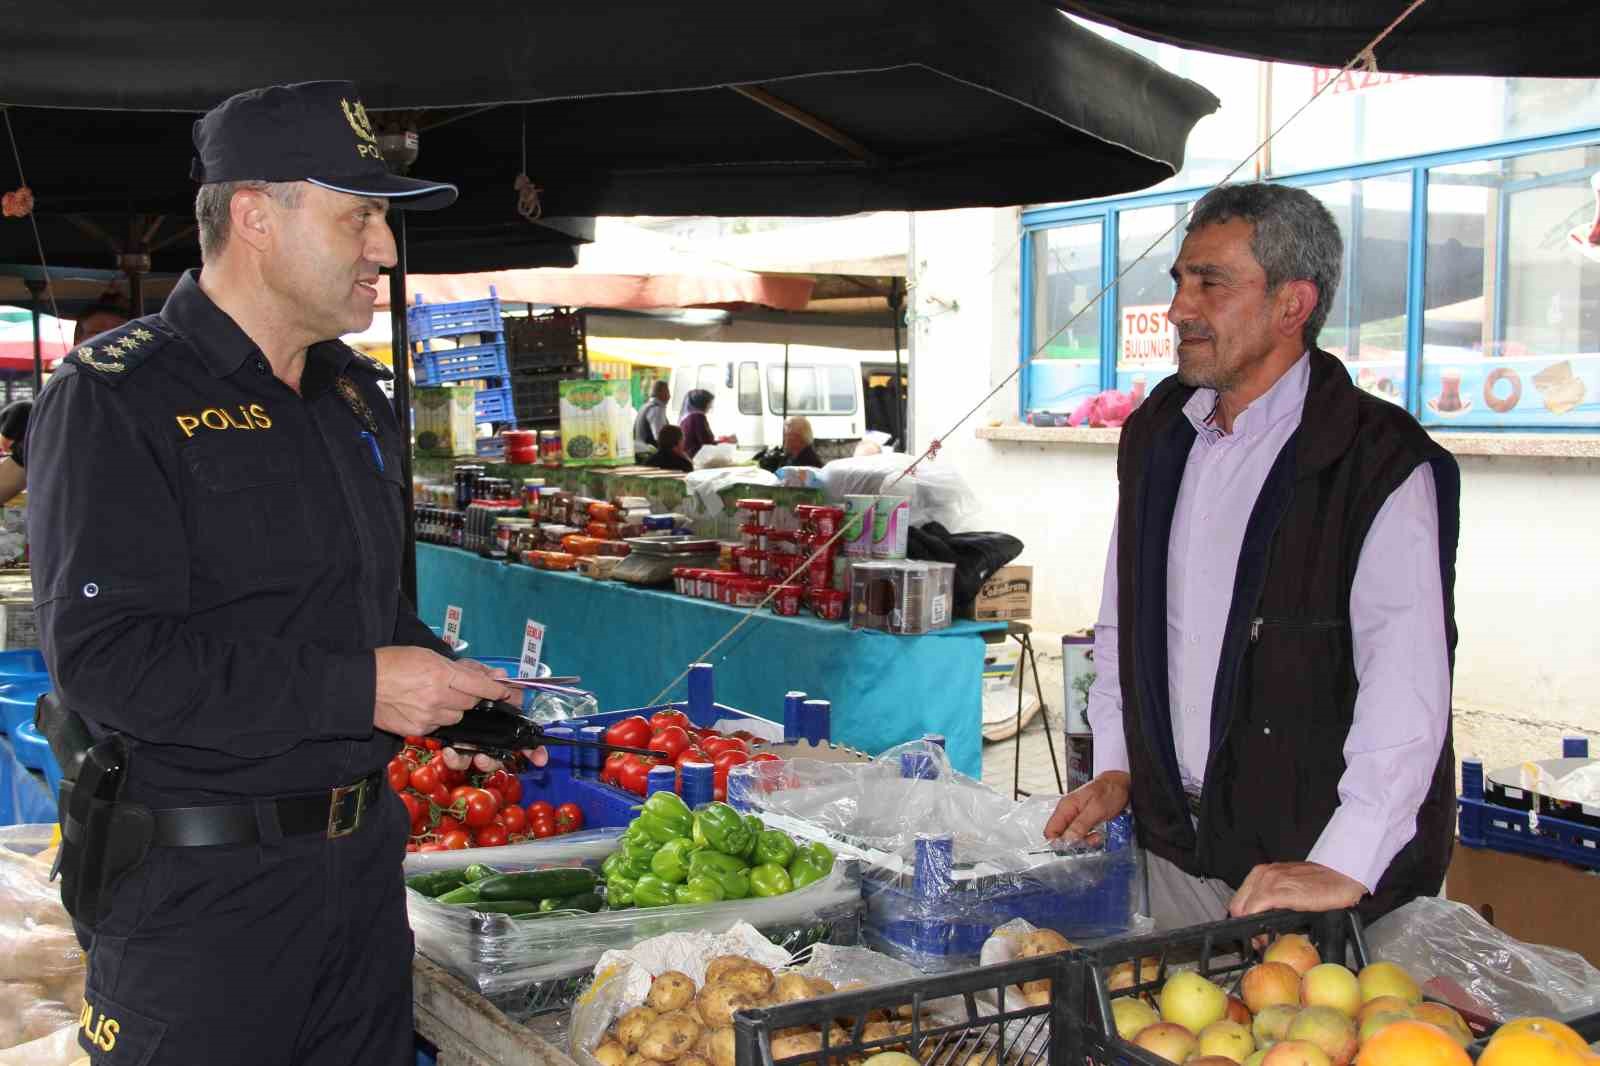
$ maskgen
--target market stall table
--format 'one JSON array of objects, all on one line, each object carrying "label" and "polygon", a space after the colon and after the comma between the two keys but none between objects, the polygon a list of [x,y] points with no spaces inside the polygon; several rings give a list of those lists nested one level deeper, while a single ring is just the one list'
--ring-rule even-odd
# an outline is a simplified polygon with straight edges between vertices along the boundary
[{"label": "market stall table", "polygon": [[[943,734],[953,767],[968,776],[981,777],[981,694],[985,630],[1006,628],[1004,622],[956,621],[950,628],[918,636],[897,636],[804,617],[782,617],[764,610],[714,655],[718,702],[780,721],[784,691],[799,690],[832,702],[831,739],[872,754],[928,733]],[[641,707],[735,624],[744,611],[689,597],[485,559],[457,549],[422,544],[418,546],[419,609],[424,620],[442,620],[448,604],[463,608],[462,635],[476,655],[519,657],[525,621],[531,618],[547,628],[542,656],[562,673],[579,675],[605,711]],[[683,699],[682,683],[668,698]]]}]

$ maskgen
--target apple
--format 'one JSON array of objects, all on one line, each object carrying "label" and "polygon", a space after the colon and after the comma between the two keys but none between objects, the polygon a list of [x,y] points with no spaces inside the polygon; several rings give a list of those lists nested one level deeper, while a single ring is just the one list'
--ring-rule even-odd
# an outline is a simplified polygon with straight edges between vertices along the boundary
[{"label": "apple", "polygon": [[1256,1015],[1252,1025],[1252,1034],[1258,1046],[1265,1047],[1286,1039],[1290,1024],[1301,1009],[1296,1005],[1276,1004],[1266,1008]]},{"label": "apple", "polygon": [[1193,1054],[1197,1046],[1196,1037],[1182,1025],[1169,1022],[1160,1022],[1143,1029],[1134,1041],[1135,1045],[1173,1063],[1185,1063]]},{"label": "apple", "polygon": [[1155,1010],[1136,996],[1126,996],[1113,999],[1111,1005],[1117,1035],[1124,1040],[1132,1041],[1143,1029],[1160,1021],[1159,1016]]},{"label": "apple", "polygon": [[1364,1012],[1358,1031],[1358,1040],[1363,1045],[1385,1027],[1397,1021],[1412,1020],[1412,1015],[1408,1012],[1380,1011],[1369,1015]]},{"label": "apple", "polygon": [[1262,1066],[1265,1057],[1268,1052],[1269,1048],[1260,1048],[1245,1059],[1243,1066]]},{"label": "apple", "polygon": [[1224,1019],[1227,1012],[1227,994],[1219,987],[1196,972],[1186,971],[1170,976],[1158,994],[1162,1021],[1175,1023],[1184,1027],[1192,1033],[1197,1033],[1212,1023]]},{"label": "apple", "polygon": [[1326,963],[1314,967],[1303,974],[1301,988],[1301,1001],[1304,1006],[1325,1006],[1335,1008],[1351,1019],[1355,1018],[1362,1003],[1359,983],[1356,975],[1344,966],[1334,963]]},{"label": "apple", "polygon": [[1265,962],[1283,962],[1295,969],[1297,973],[1303,974],[1313,967],[1321,963],[1321,958],[1315,947],[1306,936],[1299,934],[1287,934],[1277,938],[1268,948],[1263,957]]},{"label": "apple", "polygon": [[1327,1054],[1314,1044],[1301,1041],[1285,1041],[1273,1046],[1261,1060],[1260,1066],[1332,1066]]},{"label": "apple", "polygon": [[1269,1006],[1279,1004],[1301,1005],[1301,973],[1285,962],[1266,962],[1253,967],[1243,975],[1240,985],[1240,992],[1246,1005],[1252,1013],[1259,1013]]},{"label": "apple", "polygon": [[1433,1002],[1422,1002],[1412,1007],[1412,1017],[1416,1020],[1432,1024],[1444,1031],[1464,1047],[1474,1042],[1471,1031],[1459,1013],[1449,1006]]},{"label": "apple", "polygon": [[1374,962],[1361,969],[1358,980],[1363,1003],[1385,996],[1393,996],[1412,1004],[1420,1003],[1422,999],[1420,988],[1409,974],[1396,964],[1385,962]]},{"label": "apple", "polygon": [[1336,1008],[1322,1005],[1314,1005],[1303,1008],[1290,1025],[1285,1043],[1302,1042],[1311,1043],[1323,1051],[1334,1066],[1346,1066],[1354,1057],[1359,1047],[1356,1027],[1351,1018]]},{"label": "apple", "polygon": [[1247,1028],[1251,1025],[1253,1017],[1252,1013],[1245,1003],[1238,997],[1230,995],[1227,1001],[1227,1019]]},{"label": "apple", "polygon": [[1250,1030],[1234,1021],[1222,1020],[1211,1024],[1198,1034],[1198,1051],[1201,1056],[1214,1056],[1240,1063],[1255,1050],[1255,1043]]},{"label": "apple", "polygon": [[1381,996],[1364,1002],[1357,1015],[1356,1019],[1358,1026],[1374,1015],[1381,1013],[1397,1013],[1409,1017],[1412,1012],[1412,1004],[1402,999],[1392,996]]},{"label": "apple", "polygon": [[1239,1062],[1226,1056],[1214,1055],[1206,1055],[1187,1059],[1184,1066],[1239,1066]]}]

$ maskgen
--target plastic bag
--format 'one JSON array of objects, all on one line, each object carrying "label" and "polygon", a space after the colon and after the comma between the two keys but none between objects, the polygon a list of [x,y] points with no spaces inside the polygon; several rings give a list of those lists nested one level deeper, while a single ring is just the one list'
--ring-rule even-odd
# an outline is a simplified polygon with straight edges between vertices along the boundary
[{"label": "plastic bag", "polygon": [[914,457],[895,452],[834,460],[822,468],[820,479],[829,500],[842,501],[846,495],[884,494],[911,499],[911,522],[913,526],[936,521],[951,529],[958,529],[981,509],[981,502],[952,464],[924,461],[913,472],[900,477],[914,461]]},{"label": "plastic bag", "polygon": [[28,824],[0,828],[0,1050],[0,1065],[63,1066],[82,1057],[75,1038],[85,973],[84,957],[68,915],[60,903],[59,887],[48,879],[54,856],[54,825]]},{"label": "plastic bag", "polygon": [[6,782],[0,790],[0,825],[21,824],[41,824],[54,821],[57,816],[56,801],[52,791],[17,761],[11,745],[7,739],[0,737],[0,757],[8,764],[0,770],[0,781]]},{"label": "plastic bag", "polygon": [[[834,923],[858,924],[861,907],[861,884],[858,864],[839,861],[827,878],[785,895],[705,904],[622,910],[518,922],[504,915],[478,914],[465,907],[441,904],[412,890],[407,890],[409,918],[419,951],[465,978],[487,996],[535,983],[565,977],[591,968],[607,950],[626,949],[649,937],[685,931],[723,932],[742,922],[750,924],[768,938],[803,940],[826,939]],[[512,863],[497,856],[490,864],[505,871],[539,868],[553,863]]]},{"label": "plastic bag", "polygon": [[734,466],[738,461],[736,445],[729,442],[703,445],[694,455],[693,462],[695,470],[726,468]]},{"label": "plastic bag", "polygon": [[[1502,1020],[1529,1015],[1557,1016],[1600,1009],[1600,971],[1574,952],[1521,942],[1490,925],[1469,905],[1437,898],[1419,898],[1392,912],[1366,929],[1365,938],[1370,958],[1400,964],[1422,984],[1424,992],[1481,1015]],[[1457,990],[1469,1000],[1461,1003]]]},{"label": "plastic bag", "polygon": [[1520,769],[1521,786],[1524,790],[1541,794],[1562,801],[1600,807],[1600,759],[1588,763],[1560,776],[1551,773],[1546,767],[1534,762],[1523,762]]},{"label": "plastic bag", "polygon": [[774,475],[756,467],[742,466],[703,470],[699,469],[685,476],[686,494],[682,504],[683,513],[692,518],[717,518],[725,509],[719,493],[725,488],[735,485],[777,486],[780,482]]},{"label": "plastic bag", "polygon": [[930,972],[976,965],[983,944],[996,928],[1019,916],[1075,940],[1123,935],[1133,924],[1139,884],[1138,854],[1127,815],[1111,822],[1103,846],[1048,847],[1042,832],[1057,798],[1043,795],[1016,802],[953,770],[938,745],[918,741],[892,748],[868,764],[838,764],[805,759],[745,764],[729,772],[729,801],[756,809],[769,824],[803,837],[825,840],[862,859],[866,902],[865,943]]}]

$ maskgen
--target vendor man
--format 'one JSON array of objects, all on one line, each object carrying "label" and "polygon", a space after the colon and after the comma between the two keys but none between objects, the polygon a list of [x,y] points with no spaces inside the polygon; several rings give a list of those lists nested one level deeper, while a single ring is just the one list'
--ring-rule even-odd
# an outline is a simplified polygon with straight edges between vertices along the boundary
[{"label": "vendor man", "polygon": [[1178,334],[1178,372],[1155,389],[1124,426],[1118,458],[1119,509],[1104,579],[1089,715],[1095,734],[1096,778],[1061,800],[1045,835],[1079,838],[1131,802],[1148,863],[1152,915],[1162,929],[1274,909],[1321,910],[1359,905],[1369,917],[1439,889],[1453,848],[1454,780],[1450,703],[1455,631],[1452,602],[1460,482],[1456,464],[1402,408],[1357,389],[1344,363],[1316,346],[1340,278],[1343,242],[1330,212],[1306,191],[1266,183],[1218,187],[1197,204],[1172,274],[1178,288],[1168,314]]},{"label": "vendor man", "polygon": [[404,736],[453,723],[480,698],[506,698],[512,691],[480,664],[453,661],[399,590],[403,543],[402,437],[377,382],[390,374],[335,339],[370,325],[381,270],[397,259],[387,208],[439,209],[456,199],[454,186],[390,175],[360,97],[349,82],[316,82],[251,91],[229,99],[194,124],[196,205],[203,269],[184,275],[159,314],[138,319],[75,348],[38,400],[30,428],[34,586],[42,646],[57,696],[122,763],[98,779],[120,782],[118,832],[97,834],[82,775],[64,808],[63,893],[90,954],[79,1042],[95,1064],[403,1064],[413,1059],[410,934],[401,869],[410,820],[384,775]]}]

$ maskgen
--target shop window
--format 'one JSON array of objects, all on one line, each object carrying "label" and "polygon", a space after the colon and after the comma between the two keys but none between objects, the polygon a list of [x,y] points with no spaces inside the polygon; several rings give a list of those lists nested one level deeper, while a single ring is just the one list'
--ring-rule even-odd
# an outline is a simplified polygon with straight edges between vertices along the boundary
[{"label": "shop window", "polygon": [[744,362],[739,365],[738,380],[738,406],[740,415],[759,415],[761,411],[760,382],[758,365],[754,362]]},{"label": "shop window", "polygon": [[1027,392],[1029,409],[1067,413],[1100,390],[1101,329],[1098,307],[1089,305],[1102,286],[1101,276],[1103,224],[1098,220],[1039,231],[1034,238],[1033,318],[1030,350],[1035,359],[1028,369]]},{"label": "shop window", "polygon": [[1121,211],[1118,216],[1118,262],[1116,360],[1116,388],[1141,400],[1154,385],[1176,370],[1176,333],[1167,316],[1174,289],[1170,273],[1184,236],[1184,227],[1180,225],[1151,250],[1152,243],[1182,218],[1188,204],[1173,204]]},{"label": "shop window", "polygon": [[1428,247],[1420,417],[1431,425],[1553,428],[1600,425],[1600,233],[1594,232],[1600,197],[1600,146],[1580,147],[1431,169],[1428,178]]}]

